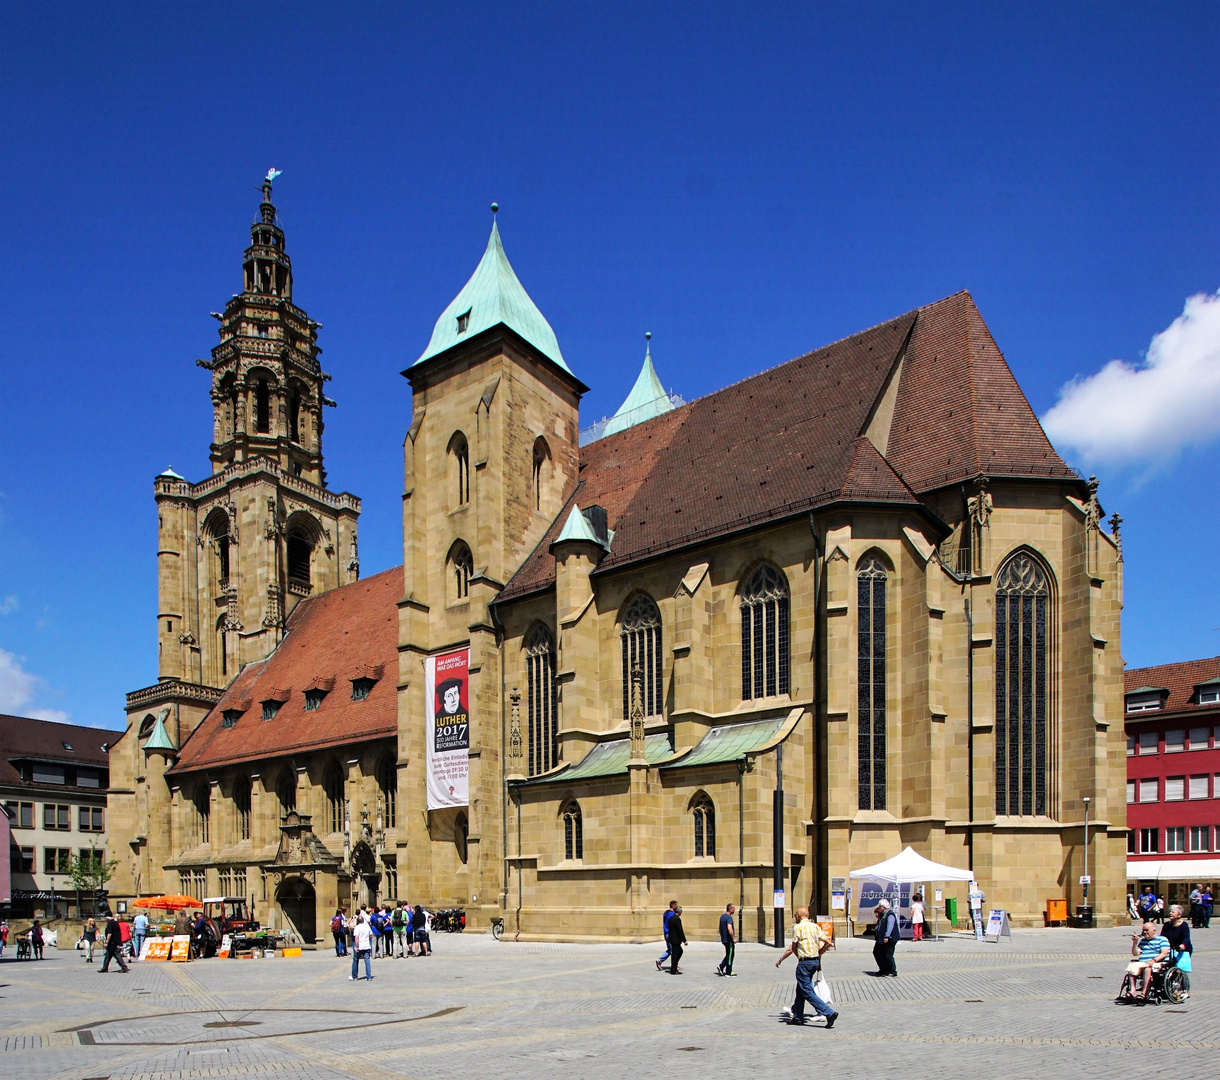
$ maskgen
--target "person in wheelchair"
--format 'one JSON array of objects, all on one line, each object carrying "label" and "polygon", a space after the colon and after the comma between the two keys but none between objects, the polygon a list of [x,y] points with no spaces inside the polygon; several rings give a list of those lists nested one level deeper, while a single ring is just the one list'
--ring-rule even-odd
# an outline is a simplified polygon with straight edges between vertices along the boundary
[{"label": "person in wheelchair", "polygon": [[1171,945],[1150,919],[1143,922],[1140,933],[1132,935],[1132,961],[1128,965],[1127,971],[1138,999],[1147,999],[1153,974],[1169,959]]}]

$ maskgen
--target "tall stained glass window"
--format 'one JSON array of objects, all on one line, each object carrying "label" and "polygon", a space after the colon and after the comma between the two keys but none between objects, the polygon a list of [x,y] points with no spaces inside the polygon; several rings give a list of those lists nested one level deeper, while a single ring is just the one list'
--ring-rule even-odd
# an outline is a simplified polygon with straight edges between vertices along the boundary
[{"label": "tall stained glass window", "polygon": [[754,574],[742,592],[740,601],[742,646],[742,699],[747,700],[789,693],[789,590],[784,574],[770,566],[762,566]]},{"label": "tall stained glass window", "polygon": [[532,776],[548,771],[557,765],[557,721],[554,644],[549,629],[538,625],[530,636],[526,647],[528,724],[527,729],[527,754],[528,774]]},{"label": "tall stained glass window", "polygon": [[1050,592],[1047,575],[1037,560],[1021,551],[1008,560],[997,575],[995,600],[996,708],[995,734],[996,812],[1002,815],[1045,815],[1047,811],[1048,741],[1048,627]]},{"label": "tall stained glass window", "polygon": [[869,556],[860,565],[857,572],[858,662],[858,805],[860,809],[884,810],[886,806],[886,601],[887,570],[877,556]]},{"label": "tall stained glass window", "polygon": [[662,666],[660,613],[654,601],[644,594],[637,594],[629,604],[622,618],[621,626],[623,696],[623,718],[630,718],[631,672],[635,664],[639,664],[643,672],[642,703],[644,717],[662,714]]}]

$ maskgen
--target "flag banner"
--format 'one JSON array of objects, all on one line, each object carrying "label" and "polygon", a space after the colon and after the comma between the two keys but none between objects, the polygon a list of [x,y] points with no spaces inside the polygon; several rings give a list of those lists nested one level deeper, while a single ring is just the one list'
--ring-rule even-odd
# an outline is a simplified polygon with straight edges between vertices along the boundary
[{"label": "flag banner", "polygon": [[469,649],[427,658],[425,668],[425,694],[427,718],[425,759],[427,806],[428,810],[468,805],[469,746],[470,742],[469,711]]}]

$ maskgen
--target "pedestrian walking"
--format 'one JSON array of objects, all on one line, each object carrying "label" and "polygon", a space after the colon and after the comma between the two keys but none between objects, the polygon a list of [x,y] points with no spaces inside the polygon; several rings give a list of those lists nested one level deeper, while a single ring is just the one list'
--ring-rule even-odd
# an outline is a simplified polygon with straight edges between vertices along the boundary
[{"label": "pedestrian walking", "polygon": [[897,977],[898,973],[894,959],[894,951],[900,935],[898,918],[891,908],[887,900],[881,899],[874,910],[877,920],[875,928],[875,940],[873,954],[879,968],[875,974],[879,977]]},{"label": "pedestrian walking", "polygon": [[105,949],[102,963],[98,970],[99,974],[108,972],[110,962],[113,958],[117,963],[121,973],[126,973],[130,970],[126,963],[122,954],[122,933],[120,923],[113,914],[108,917],[104,932]]},{"label": "pedestrian walking", "polygon": [[725,955],[717,969],[717,975],[732,977],[734,973],[732,969],[737,936],[735,931],[734,918],[735,906],[730,902],[726,907],[725,913],[721,915],[719,922],[720,939],[725,951]]},{"label": "pedestrian walking", "polygon": [[408,918],[404,908],[403,901],[399,900],[391,916],[391,925],[394,941],[394,954],[396,958],[402,958],[409,951],[408,936]]},{"label": "pedestrian walking", "polygon": [[133,937],[132,927],[129,919],[124,916],[119,919],[119,923],[121,942],[121,950],[125,958],[131,956],[131,944]]},{"label": "pedestrian walking", "polygon": [[89,918],[86,922],[82,931],[82,940],[84,944],[85,960],[86,963],[93,963],[93,954],[98,932],[96,922],[93,918]]},{"label": "pedestrian walking", "polygon": [[1202,928],[1210,928],[1210,922],[1213,912],[1213,897],[1210,885],[1205,886],[1201,897],[1203,914]]},{"label": "pedestrian walking", "polygon": [[671,953],[671,949],[669,941],[669,924],[677,904],[677,900],[671,900],[663,916],[663,941],[665,945],[665,952],[656,960],[656,966],[658,971],[662,970],[665,963],[670,957]]},{"label": "pedestrian walking", "polygon": [[372,937],[371,920],[362,908],[353,927],[353,944],[352,967],[349,981],[359,981],[359,965],[362,957],[364,962],[366,981],[372,981],[371,966]]},{"label": "pedestrian walking", "polygon": [[40,920],[35,919],[30,932],[30,942],[32,955],[35,960],[43,960],[44,935]]},{"label": "pedestrian walking", "polygon": [[684,948],[687,943],[681,917],[683,909],[681,905],[676,905],[669,921],[669,936],[668,941],[671,952],[670,963],[670,975],[684,974],[679,965]]},{"label": "pedestrian walking", "polygon": [[7,945],[10,931],[7,920],[0,918],[0,958],[2,958],[5,946]]},{"label": "pedestrian walking", "polygon": [[137,959],[142,955],[143,944],[148,935],[149,923],[148,916],[141,911],[135,918],[132,925],[134,954]]},{"label": "pedestrian walking", "polygon": [[430,942],[430,916],[419,904],[414,907],[413,928],[413,935],[419,956],[430,956],[432,952]]},{"label": "pedestrian walking", "polygon": [[344,906],[339,906],[331,921],[330,927],[335,945],[336,957],[344,957],[346,953],[347,922]]},{"label": "pedestrian walking", "polygon": [[922,894],[918,892],[912,900],[911,909],[912,941],[922,941],[925,918],[925,907]]},{"label": "pedestrian walking", "polygon": [[791,943],[776,962],[777,969],[790,954],[797,956],[796,993],[792,1008],[784,1008],[781,1015],[785,1022],[794,1025],[802,1025],[806,1022],[804,1008],[806,1002],[813,1006],[814,1010],[826,1018],[826,1029],[832,1028],[839,1014],[815,992],[813,982],[815,976],[820,969],[820,956],[829,946],[830,940],[816,923],[810,920],[808,907],[800,907],[795,911],[796,922]]}]

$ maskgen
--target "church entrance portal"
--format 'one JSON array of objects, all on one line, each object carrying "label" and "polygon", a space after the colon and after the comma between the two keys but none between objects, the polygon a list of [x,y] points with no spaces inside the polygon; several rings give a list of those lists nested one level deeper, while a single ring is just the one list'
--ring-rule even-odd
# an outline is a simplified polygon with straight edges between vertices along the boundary
[{"label": "church entrance portal", "polygon": [[276,901],[280,908],[285,926],[297,933],[305,944],[314,944],[316,940],[316,895],[313,886],[301,878],[290,878],[281,884],[276,893]]},{"label": "church entrance portal", "polygon": [[352,868],[357,895],[354,901],[359,905],[370,907],[376,905],[378,896],[380,877],[376,870],[376,862],[374,853],[367,843],[359,842],[352,851]]}]

